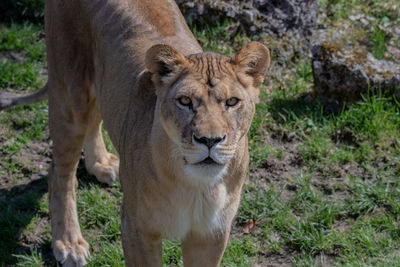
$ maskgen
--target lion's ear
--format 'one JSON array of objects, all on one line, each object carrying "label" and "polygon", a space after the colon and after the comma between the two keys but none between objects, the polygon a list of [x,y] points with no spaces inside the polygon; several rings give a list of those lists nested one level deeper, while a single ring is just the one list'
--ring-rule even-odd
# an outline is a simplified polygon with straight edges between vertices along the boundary
[{"label": "lion's ear", "polygon": [[251,42],[243,47],[232,59],[234,64],[238,66],[237,73],[241,81],[254,87],[258,88],[264,80],[265,73],[268,68],[270,64],[270,53],[267,47],[262,44],[258,42]]},{"label": "lion's ear", "polygon": [[150,72],[154,74],[153,81],[157,84],[161,84],[165,85],[174,81],[177,75],[184,67],[187,62],[187,60],[184,55],[183,55],[170,46],[165,44],[158,44],[153,46],[146,52],[145,63],[146,67]]}]

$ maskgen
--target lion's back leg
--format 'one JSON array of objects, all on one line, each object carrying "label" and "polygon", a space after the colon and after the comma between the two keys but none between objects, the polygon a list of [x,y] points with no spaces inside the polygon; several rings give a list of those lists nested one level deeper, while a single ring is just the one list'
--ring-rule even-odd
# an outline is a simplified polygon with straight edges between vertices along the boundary
[{"label": "lion's back leg", "polygon": [[92,117],[89,122],[85,138],[84,145],[85,163],[87,171],[96,177],[98,181],[111,185],[115,183],[119,176],[119,159],[115,156],[107,151],[104,142],[101,129],[102,123],[101,117],[97,107],[96,107]]}]

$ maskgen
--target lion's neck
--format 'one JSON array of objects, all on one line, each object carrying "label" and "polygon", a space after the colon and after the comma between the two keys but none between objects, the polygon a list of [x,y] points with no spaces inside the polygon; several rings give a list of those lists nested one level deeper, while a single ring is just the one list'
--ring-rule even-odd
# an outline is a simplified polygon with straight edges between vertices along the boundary
[{"label": "lion's neck", "polygon": [[175,34],[176,30],[176,26],[174,18],[171,14],[175,14],[173,7],[174,3],[170,1],[148,0],[127,0],[128,5],[132,7],[133,10],[137,10],[140,15],[142,20],[147,22],[151,27],[158,31],[162,34],[166,36],[170,36]]},{"label": "lion's neck", "polygon": [[158,109],[156,108],[154,116],[153,123],[149,145],[151,146],[151,158],[153,166],[156,171],[156,173],[158,180],[176,180],[178,174],[183,172],[183,163],[180,158],[176,146],[163,128],[158,115]]},{"label": "lion's neck", "polygon": [[93,37],[111,46],[112,52],[119,51],[124,48],[129,50],[131,56],[139,56],[142,62],[145,53],[152,45],[162,43],[168,44],[174,47],[183,54],[189,54],[201,52],[201,48],[188,27],[181,13],[174,0],[99,0],[95,1],[89,1],[87,11],[92,19],[90,22]]}]

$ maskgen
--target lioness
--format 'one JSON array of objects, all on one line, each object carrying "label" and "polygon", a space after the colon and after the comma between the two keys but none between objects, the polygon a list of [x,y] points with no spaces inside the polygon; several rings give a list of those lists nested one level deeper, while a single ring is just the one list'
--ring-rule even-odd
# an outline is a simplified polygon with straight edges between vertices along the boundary
[{"label": "lioness", "polygon": [[[87,170],[103,183],[113,184],[120,177],[123,193],[122,218],[122,239],[126,266],[161,266],[162,238],[178,238],[182,240],[184,266],[219,266],[228,239],[232,220],[237,210],[249,160],[247,135],[253,116],[261,84],[270,61],[269,51],[263,44],[253,42],[245,46],[234,56],[230,57],[202,51],[173,0],[45,0],[45,24],[49,74],[48,84],[50,134],[53,141],[53,165],[49,181],[52,247],[55,258],[65,266],[84,266],[89,255],[89,246],[82,236],[76,208],[75,191],[77,186],[76,167],[83,147]],[[106,151],[101,133],[102,119],[121,160]]]}]

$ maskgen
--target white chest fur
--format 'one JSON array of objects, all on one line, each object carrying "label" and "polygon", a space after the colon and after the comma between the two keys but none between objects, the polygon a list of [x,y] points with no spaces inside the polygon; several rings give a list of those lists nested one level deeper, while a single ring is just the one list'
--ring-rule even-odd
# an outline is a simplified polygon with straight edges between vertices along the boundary
[{"label": "white chest fur", "polygon": [[[168,146],[168,139],[164,141],[164,145],[159,139],[155,138],[155,143],[159,140],[158,146],[152,146],[152,150],[153,164],[159,181],[166,181],[166,185],[157,184],[157,190],[164,193],[151,198],[152,205],[146,213],[151,213],[149,225],[152,230],[159,233],[165,238],[172,238],[183,239],[190,231],[195,232],[203,236],[213,235],[225,230],[227,225],[234,214],[228,206],[230,207],[229,198],[226,186],[223,181],[223,176],[226,174],[228,166],[216,168],[186,168],[179,149],[176,144],[170,143]],[[164,130],[153,126],[153,134],[158,133]],[[172,187],[170,183],[174,183]],[[229,211],[229,215],[225,214]]]},{"label": "white chest fur", "polygon": [[216,234],[224,230],[228,221],[226,217],[224,208],[227,203],[227,193],[225,185],[222,182],[211,189],[198,189],[191,187],[180,185],[177,186],[175,191],[169,194],[168,201],[162,205],[165,209],[158,209],[157,214],[153,214],[154,218],[153,222],[157,222],[154,230],[160,231],[163,237],[168,238],[175,238],[182,239],[191,231],[199,234],[205,236]]}]

